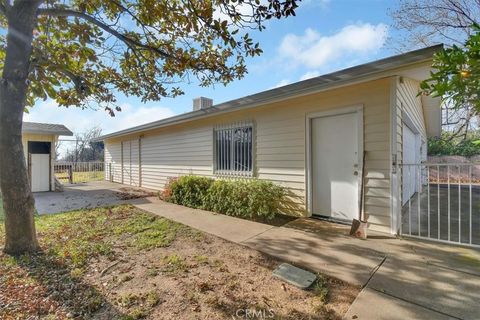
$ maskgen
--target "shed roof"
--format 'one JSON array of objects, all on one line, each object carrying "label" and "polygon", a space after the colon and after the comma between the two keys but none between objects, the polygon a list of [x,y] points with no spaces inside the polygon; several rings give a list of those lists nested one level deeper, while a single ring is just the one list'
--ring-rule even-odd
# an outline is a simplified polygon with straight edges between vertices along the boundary
[{"label": "shed roof", "polygon": [[231,112],[247,108],[255,107],[269,103],[279,101],[298,96],[309,94],[343,85],[347,85],[359,81],[366,81],[385,76],[385,72],[394,71],[400,68],[432,60],[434,54],[442,48],[443,44],[437,45],[397,55],[323,75],[277,88],[272,89],[226,102],[215,105],[211,107],[190,112],[148,123],[101,136],[94,140],[99,141],[144,131],[163,127],[207,117],[222,113]]},{"label": "shed roof", "polygon": [[61,124],[40,123],[32,122],[23,122],[22,133],[39,134],[57,135],[68,136],[73,136],[73,132],[71,131],[65,126]]}]

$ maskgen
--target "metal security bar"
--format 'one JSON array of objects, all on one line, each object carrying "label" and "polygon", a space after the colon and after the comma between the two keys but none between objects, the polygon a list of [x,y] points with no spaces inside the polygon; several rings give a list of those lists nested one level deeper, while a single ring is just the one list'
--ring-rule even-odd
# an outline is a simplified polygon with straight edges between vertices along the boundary
[{"label": "metal security bar", "polygon": [[480,163],[469,162],[471,163],[436,163],[406,164],[400,165],[402,176],[402,202],[400,231],[402,235],[471,246],[480,246]]},{"label": "metal security bar", "polygon": [[70,184],[87,182],[92,181],[100,181],[105,179],[104,170],[105,170],[105,166],[104,162],[54,162],[54,172],[57,179],[64,183],[70,183]]},{"label": "metal security bar", "polygon": [[228,176],[238,176],[242,177],[247,176],[252,176],[253,174],[254,155],[253,150],[254,142],[253,125],[250,121],[243,123],[237,123],[226,126],[220,126],[215,128],[214,133],[214,147],[215,151],[214,158],[214,170],[217,175]]}]

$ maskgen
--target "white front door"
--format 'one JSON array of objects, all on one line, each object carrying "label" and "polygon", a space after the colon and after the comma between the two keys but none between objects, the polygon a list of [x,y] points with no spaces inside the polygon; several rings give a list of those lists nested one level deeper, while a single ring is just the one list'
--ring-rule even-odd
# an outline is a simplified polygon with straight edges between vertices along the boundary
[{"label": "white front door", "polygon": [[360,167],[358,127],[358,112],[315,118],[311,120],[312,199],[312,208],[313,214],[320,215],[342,220],[350,220],[359,216],[359,181]]},{"label": "white front door", "polygon": [[32,192],[41,192],[50,190],[50,158],[49,154],[31,154],[30,160],[31,162],[31,184]]},{"label": "white front door", "polygon": [[404,204],[410,199],[417,190],[416,186],[417,176],[417,166],[409,166],[408,164],[415,164],[419,162],[420,156],[420,150],[417,141],[417,136],[408,126],[404,124],[403,127],[403,139],[402,143],[403,155],[403,164],[407,164],[406,166],[403,166],[402,183],[402,192],[403,196],[402,199]]}]

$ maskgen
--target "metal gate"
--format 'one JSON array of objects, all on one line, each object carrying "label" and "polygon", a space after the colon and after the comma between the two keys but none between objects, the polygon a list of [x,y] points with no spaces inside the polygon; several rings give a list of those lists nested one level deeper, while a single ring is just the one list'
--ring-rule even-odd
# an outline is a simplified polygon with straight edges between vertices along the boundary
[{"label": "metal gate", "polygon": [[[415,177],[408,176],[404,180],[414,179],[417,187],[415,193],[407,199],[402,199],[400,231],[401,235],[464,245],[480,247],[480,163],[438,163],[404,164],[400,166],[401,172],[407,175],[414,171]],[[416,170],[407,170],[414,165]]]},{"label": "metal gate", "polygon": [[67,183],[72,184],[77,183],[81,183],[93,181],[101,181],[105,179],[105,166],[104,162],[99,161],[85,162],[77,162],[56,161],[54,164],[54,173],[57,179],[63,183]]}]

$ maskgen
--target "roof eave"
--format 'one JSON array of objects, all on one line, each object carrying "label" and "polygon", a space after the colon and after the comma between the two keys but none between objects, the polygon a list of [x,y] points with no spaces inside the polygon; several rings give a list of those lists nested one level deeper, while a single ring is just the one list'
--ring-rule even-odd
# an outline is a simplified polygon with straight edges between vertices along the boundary
[{"label": "roof eave", "polygon": [[[434,53],[443,48],[442,44],[410,52],[397,56],[387,58],[335,72],[311,79],[299,82],[282,87],[265,91],[216,105],[207,109],[190,112],[153,122],[108,134],[98,137],[93,141],[102,141],[145,131],[196,120],[215,115],[256,107],[267,104],[336,88],[348,85],[372,80],[386,76],[397,69],[424,63],[432,60]],[[268,98],[261,98],[269,94],[273,95]],[[367,72],[363,72],[362,69],[371,69]]]},{"label": "roof eave", "polygon": [[48,135],[67,136],[73,136],[73,132],[69,131],[57,131],[39,130],[22,130],[22,133],[34,134],[43,135]]}]

